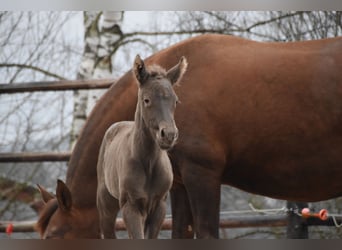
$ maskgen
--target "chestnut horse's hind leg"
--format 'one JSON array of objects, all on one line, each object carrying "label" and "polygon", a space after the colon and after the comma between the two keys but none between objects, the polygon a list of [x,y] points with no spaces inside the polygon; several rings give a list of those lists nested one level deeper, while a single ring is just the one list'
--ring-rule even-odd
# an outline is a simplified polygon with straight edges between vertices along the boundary
[{"label": "chestnut horse's hind leg", "polygon": [[118,213],[120,209],[118,200],[113,197],[108,191],[106,187],[104,185],[100,185],[100,186],[98,190],[97,200],[99,216],[99,222],[100,226],[101,234],[104,239],[116,238],[115,231],[115,221]]},{"label": "chestnut horse's hind leg", "polygon": [[180,184],[175,184],[170,191],[171,204],[172,212],[172,221],[173,219],[172,228],[172,238],[177,239],[190,238],[194,238],[194,230],[193,219],[190,205],[187,193],[184,186]]},{"label": "chestnut horse's hind leg", "polygon": [[185,187],[187,191],[193,216],[196,238],[219,238],[219,217],[220,195],[220,178],[217,172],[212,172],[210,168],[189,162],[186,167],[192,170],[196,169],[196,171],[187,171],[185,175],[182,176]]}]

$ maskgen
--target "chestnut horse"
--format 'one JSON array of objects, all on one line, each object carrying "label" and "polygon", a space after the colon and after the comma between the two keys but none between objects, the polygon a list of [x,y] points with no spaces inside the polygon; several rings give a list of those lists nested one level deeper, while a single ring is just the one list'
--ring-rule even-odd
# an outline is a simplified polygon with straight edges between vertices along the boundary
[{"label": "chestnut horse", "polygon": [[[155,54],[146,60],[146,64],[158,64],[165,68],[175,64],[180,56],[185,56],[190,64],[182,80],[184,85],[175,91],[182,102],[177,108],[175,116],[180,133],[178,143],[169,153],[173,168],[174,182],[171,191],[172,223],[172,238],[194,237],[203,238],[218,238],[219,220],[220,184],[227,184],[249,192],[279,199],[310,202],[329,199],[340,196],[342,192],[342,37],[310,41],[282,43],[258,42],[230,36],[209,34],[188,39]],[[79,237],[90,236],[84,232],[98,226],[95,212],[96,202],[96,164],[101,141],[106,130],[112,123],[124,120],[133,120],[136,103],[137,87],[130,71],[110,88],[93,109],[73,152],[67,173],[68,199],[72,200],[71,208],[66,212],[62,203],[67,201],[52,199],[56,206],[48,205],[39,219],[40,231],[43,238],[52,234],[61,237]],[[84,218],[89,209],[94,209],[94,218]],[[78,220],[77,215],[85,219],[84,224],[73,222]]]},{"label": "chestnut horse", "polygon": [[100,227],[102,238],[116,238],[114,227],[115,220],[120,209],[130,238],[137,239],[149,238],[157,238],[165,216],[167,195],[172,185],[173,176],[171,163],[167,153],[176,143],[178,136],[178,131],[174,119],[174,113],[178,99],[172,86],[179,82],[187,66],[185,58],[181,58],[179,64],[167,71],[157,66],[146,68],[141,58],[137,55],[133,67],[133,71],[139,87],[134,121],[123,121],[114,123],[106,132],[100,148],[100,152],[97,167],[98,184],[97,189],[97,204],[100,222]]}]

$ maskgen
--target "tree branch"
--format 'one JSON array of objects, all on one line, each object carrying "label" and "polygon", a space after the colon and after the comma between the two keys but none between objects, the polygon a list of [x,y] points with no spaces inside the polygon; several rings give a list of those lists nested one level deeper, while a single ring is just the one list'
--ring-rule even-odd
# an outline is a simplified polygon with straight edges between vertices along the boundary
[{"label": "tree branch", "polygon": [[284,15],[275,17],[270,19],[258,22],[243,29],[241,30],[244,31],[248,32],[252,29],[258,26],[260,26],[275,22],[283,19],[288,18],[302,14],[299,12],[294,12],[292,13],[288,13]]},{"label": "tree branch", "polygon": [[147,36],[166,35],[175,35],[194,34],[213,33],[224,33],[225,30],[223,29],[219,29],[215,30],[211,29],[196,29],[194,30],[175,31],[153,32],[137,32],[125,33],[124,36],[125,38],[135,36],[141,35],[143,36]]},{"label": "tree branch", "polygon": [[53,77],[60,80],[65,80],[67,79],[63,77],[48,71],[36,66],[24,64],[12,63],[0,63],[0,67],[13,67],[29,69],[42,73],[48,76]]}]

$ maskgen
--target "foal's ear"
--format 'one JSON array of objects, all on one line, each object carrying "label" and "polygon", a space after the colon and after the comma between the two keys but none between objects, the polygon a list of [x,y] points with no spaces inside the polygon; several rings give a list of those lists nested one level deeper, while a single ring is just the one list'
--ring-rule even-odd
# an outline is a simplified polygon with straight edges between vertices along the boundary
[{"label": "foal's ear", "polygon": [[145,65],[143,61],[140,57],[139,55],[136,55],[133,67],[133,72],[136,78],[140,84],[144,82],[147,78],[148,76],[148,71],[147,73]]},{"label": "foal's ear", "polygon": [[64,211],[68,211],[71,209],[72,203],[71,193],[70,191],[64,182],[58,179],[57,182],[56,195],[58,203],[59,208],[60,208]]},{"label": "foal's ear", "polygon": [[50,200],[56,197],[53,196],[55,195],[53,195],[44,188],[38,184],[37,185],[37,186],[44,202],[45,203],[46,203]]},{"label": "foal's ear", "polygon": [[167,76],[170,81],[171,81],[172,85],[177,84],[180,80],[185,72],[188,64],[186,59],[183,55],[180,60],[178,64],[172,68],[167,72]]}]

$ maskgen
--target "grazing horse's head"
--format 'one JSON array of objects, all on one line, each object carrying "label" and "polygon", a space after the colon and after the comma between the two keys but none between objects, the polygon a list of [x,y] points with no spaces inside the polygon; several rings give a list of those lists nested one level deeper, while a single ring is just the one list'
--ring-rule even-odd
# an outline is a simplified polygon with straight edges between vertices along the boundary
[{"label": "grazing horse's head", "polygon": [[175,124],[174,117],[174,112],[178,98],[173,90],[173,86],[180,81],[187,67],[186,59],[182,57],[177,65],[167,71],[158,66],[154,66],[147,68],[138,54],[134,60],[133,71],[134,75],[138,82],[139,89],[138,94],[138,102],[137,106],[136,119],[142,119],[146,128],[148,128],[161,149],[167,150],[173,147],[178,137],[178,130]]},{"label": "grazing horse's head", "polygon": [[88,207],[78,208],[72,204],[71,194],[66,185],[60,180],[57,181],[56,197],[49,193],[42,187],[38,185],[40,191],[45,205],[41,213],[38,221],[36,225],[36,229],[42,239],[64,239],[87,238],[99,238],[98,214],[96,208],[92,207],[86,208]]}]

